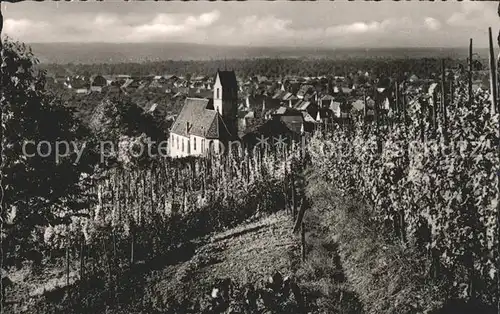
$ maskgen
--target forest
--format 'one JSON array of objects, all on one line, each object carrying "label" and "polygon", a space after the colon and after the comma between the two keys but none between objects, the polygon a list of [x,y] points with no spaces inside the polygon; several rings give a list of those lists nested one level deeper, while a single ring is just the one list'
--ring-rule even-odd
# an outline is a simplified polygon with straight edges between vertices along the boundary
[{"label": "forest", "polygon": [[[384,58],[341,60],[337,60],[329,58],[311,59],[302,59],[257,58],[253,59],[236,59],[201,61],[167,61],[136,63],[97,64],[41,64],[40,67],[56,77],[64,77],[70,74],[74,76],[78,74],[88,76],[97,74],[110,75],[118,75],[125,74],[133,76],[164,75],[172,75],[211,76],[219,69],[233,69],[239,77],[246,78],[257,76],[265,76],[271,78],[278,78],[289,75],[298,76],[346,76],[360,72],[368,72],[376,77],[384,76],[388,77],[410,75],[414,74],[420,78],[431,78],[436,76],[439,71],[440,60],[436,58],[408,58],[402,59]],[[466,66],[466,60],[448,59],[450,67]],[[486,61],[479,59],[475,65],[479,70]]]}]

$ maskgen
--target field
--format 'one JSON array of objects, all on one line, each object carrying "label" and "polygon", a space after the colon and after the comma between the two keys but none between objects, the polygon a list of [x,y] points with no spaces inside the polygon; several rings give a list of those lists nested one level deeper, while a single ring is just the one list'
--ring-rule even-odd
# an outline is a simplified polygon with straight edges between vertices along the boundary
[{"label": "field", "polygon": [[[467,50],[462,48],[380,48],[376,49],[356,48],[321,49],[310,48],[282,47],[271,48],[267,47],[242,47],[199,45],[193,44],[171,43],[127,44],[107,44],[103,43],[93,44],[76,44],[72,43],[54,44],[31,43],[34,52],[42,63],[52,63],[65,64],[70,63],[79,64],[137,62],[145,62],[175,60],[206,60],[268,58],[328,58],[338,60],[354,59],[403,58],[443,58],[464,59],[467,55]],[[476,49],[481,58],[487,58],[487,49]]]},{"label": "field", "polygon": [[[121,312],[134,313],[134,308],[145,299],[154,297],[165,301],[174,296],[190,299],[197,299],[209,294],[219,279],[229,278],[241,284],[266,280],[265,275],[271,275],[277,271],[285,275],[289,275],[292,263],[297,264],[299,246],[290,231],[292,224],[289,216],[281,212],[268,216],[252,218],[253,222],[247,222],[237,227],[201,238],[194,239],[191,244],[192,250],[191,255],[173,257],[170,262],[163,263],[141,273],[144,278],[141,286],[135,288],[142,289],[147,293],[134,296],[121,307],[110,312],[123,313]],[[42,278],[50,278],[50,273],[45,273],[39,276],[27,276],[20,272],[11,276],[17,288],[12,294],[19,299],[27,297],[26,292],[31,291],[31,295],[41,297],[37,290],[42,290],[41,284],[36,282]],[[37,313],[37,308],[29,308],[25,305],[24,311],[22,306],[13,308],[16,313]],[[63,266],[59,271],[60,288],[64,287],[65,276]],[[55,269],[53,273],[54,279],[45,283],[46,290],[51,291],[50,287],[56,279]],[[156,301],[158,307],[164,306],[163,301]],[[88,294],[97,294],[103,291],[92,291]],[[71,269],[78,268],[76,263]],[[16,300],[8,300],[9,303]]]}]

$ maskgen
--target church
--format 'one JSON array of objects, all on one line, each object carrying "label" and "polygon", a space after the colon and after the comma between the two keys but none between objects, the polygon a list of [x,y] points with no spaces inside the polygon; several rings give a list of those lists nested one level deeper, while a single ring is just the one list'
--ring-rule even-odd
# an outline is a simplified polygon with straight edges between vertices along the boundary
[{"label": "church", "polygon": [[181,112],[172,126],[170,133],[170,140],[169,149],[171,157],[199,156],[206,154],[210,150],[216,154],[220,154],[224,149],[228,147],[228,142],[238,140],[237,114],[238,96],[238,85],[234,71],[219,71],[218,69],[213,89],[213,98],[187,98]]}]

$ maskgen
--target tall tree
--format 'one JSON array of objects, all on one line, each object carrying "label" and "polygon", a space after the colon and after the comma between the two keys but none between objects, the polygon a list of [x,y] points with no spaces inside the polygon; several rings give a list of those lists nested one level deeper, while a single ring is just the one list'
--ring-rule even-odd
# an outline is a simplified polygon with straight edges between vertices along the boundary
[{"label": "tall tree", "polygon": [[[45,72],[35,70],[35,66],[38,62],[29,48],[22,44],[7,40],[3,42],[1,79],[2,85],[2,98],[0,103],[2,112],[2,158],[3,210],[1,214],[2,221],[9,221],[2,229],[3,251],[6,263],[18,260],[34,249],[35,242],[29,242],[37,226],[51,224],[68,223],[68,214],[77,212],[85,205],[81,200],[81,193],[86,187],[86,182],[82,178],[82,174],[92,174],[97,157],[90,155],[91,150],[82,148],[91,134],[74,118],[73,112],[44,90],[45,82]],[[59,156],[56,151],[56,144],[59,149]]]}]

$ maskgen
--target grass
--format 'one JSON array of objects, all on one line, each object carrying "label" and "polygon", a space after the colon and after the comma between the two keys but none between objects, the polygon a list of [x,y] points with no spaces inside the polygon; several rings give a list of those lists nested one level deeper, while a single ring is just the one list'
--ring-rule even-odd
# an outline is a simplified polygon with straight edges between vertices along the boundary
[{"label": "grass", "polygon": [[328,221],[322,220],[322,215],[314,208],[309,208],[305,215],[306,239],[306,259],[297,272],[297,276],[300,282],[303,282],[306,288],[315,299],[314,301],[319,313],[363,313],[363,307],[356,294],[348,282],[340,259],[337,242],[334,236],[327,227]]},{"label": "grass", "polygon": [[[196,299],[208,295],[217,281],[224,278],[229,278],[241,285],[265,279],[277,271],[286,276],[293,274],[293,267],[297,262],[299,248],[291,232],[292,226],[291,218],[282,211],[268,216],[263,216],[256,221],[249,221],[228,230],[193,240],[178,252],[172,252],[168,262],[152,265],[136,265],[134,271],[129,274],[116,274],[116,289],[98,280],[94,283],[89,283],[83,288],[79,285],[56,289],[52,292],[36,297],[31,302],[24,302],[23,307],[12,305],[6,313],[69,313],[94,312],[119,313],[138,313],[142,311],[149,313],[149,304],[154,304],[162,314],[166,301],[177,298],[179,302]],[[43,276],[36,279],[39,289],[54,281],[38,282]],[[27,274],[24,278],[26,285],[33,284],[33,277]],[[176,258],[180,254],[188,252],[192,255]],[[65,278],[62,273],[54,278]],[[115,298],[114,303],[109,302],[111,298]]]},{"label": "grass", "polygon": [[270,275],[276,271],[280,271],[284,275],[290,274],[292,260],[285,257],[297,255],[298,246],[291,233],[291,219],[281,212],[265,217],[259,221],[241,225],[226,231],[212,235],[208,239],[206,244],[197,249],[192,258],[170,270],[165,269],[162,275],[152,278],[152,285],[154,290],[159,292],[165,299],[174,294],[196,297],[211,291],[212,284],[219,279],[228,278],[243,285],[249,282],[254,282],[266,275]]},{"label": "grass", "polygon": [[[349,283],[349,287],[355,292],[364,307],[364,313],[426,313],[442,308],[446,300],[446,291],[441,281],[430,278],[428,273],[427,260],[421,254],[410,247],[405,247],[398,243],[390,243],[384,238],[382,233],[374,228],[370,221],[371,214],[367,207],[354,196],[349,198],[338,194],[328,183],[319,178],[311,177],[309,181],[308,193],[313,202],[312,212],[317,216],[316,220],[322,223],[324,228],[321,232],[325,237],[325,245],[337,245],[337,251],[342,263],[343,271]],[[321,266],[321,260],[326,258],[319,256],[316,264]],[[327,243],[328,235],[334,238],[331,243]],[[316,271],[326,272],[316,265]]]}]

